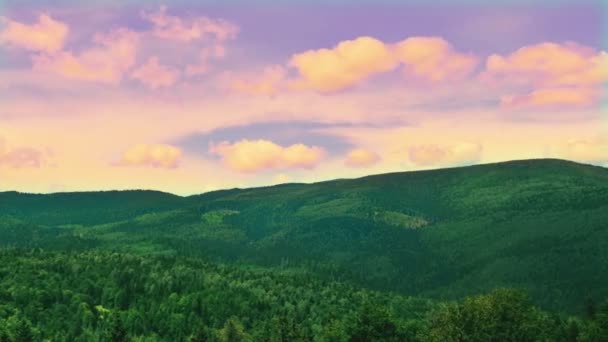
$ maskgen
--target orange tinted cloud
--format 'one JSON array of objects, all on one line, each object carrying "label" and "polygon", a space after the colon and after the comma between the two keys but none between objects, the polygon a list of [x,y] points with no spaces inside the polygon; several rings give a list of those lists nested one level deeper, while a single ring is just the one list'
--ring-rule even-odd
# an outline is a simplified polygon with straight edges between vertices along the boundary
[{"label": "orange tinted cloud", "polygon": [[277,92],[280,85],[284,80],[286,76],[286,72],[284,68],[280,66],[271,66],[264,69],[264,70],[260,77],[255,77],[235,78],[230,85],[231,90],[254,95],[263,95],[272,96]]},{"label": "orange tinted cloud", "polygon": [[477,66],[478,60],[474,55],[461,53],[454,50],[448,42],[441,38],[437,37],[412,37],[397,43],[395,48],[397,57],[405,66],[406,73],[425,80],[433,82],[437,82],[449,80],[459,80],[469,75]]},{"label": "orange tinted cloud", "polygon": [[590,88],[554,88],[550,89],[541,89],[535,90],[528,94],[505,96],[501,97],[501,106],[508,108],[526,108],[530,107],[539,108],[557,108],[561,106],[576,107],[586,107],[592,105],[598,101],[600,94],[597,90]]},{"label": "orange tinted cloud", "polygon": [[68,33],[69,29],[67,25],[50,17],[49,15],[40,14],[36,23],[30,25],[4,18],[0,18],[0,23],[5,24],[5,28],[0,32],[0,44],[7,44],[11,46],[17,47],[32,51],[37,51],[51,53],[57,52],[62,48]]},{"label": "orange tinted cloud", "polygon": [[179,70],[174,68],[162,65],[159,62],[158,57],[150,57],[146,63],[137,68],[131,73],[131,77],[138,80],[147,86],[153,89],[170,86],[176,83],[179,77]]},{"label": "orange tinted cloud", "polygon": [[62,52],[52,55],[42,55],[33,57],[34,65],[34,70],[42,71],[56,74],[66,78],[87,81],[106,83],[118,83],[122,79],[125,72],[132,67],[135,62],[138,40],[138,34],[127,29],[121,28],[106,34],[97,34],[94,39],[96,46],[85,50],[76,55],[71,52]]},{"label": "orange tinted cloud", "polygon": [[360,37],[353,40],[348,40],[341,42],[332,49],[311,50],[291,56],[290,65],[298,70],[301,78],[294,82],[294,88],[312,89],[322,92],[332,92],[350,87],[375,74],[395,69],[397,63],[389,46],[372,37]]},{"label": "orange tinted cloud", "polygon": [[175,16],[168,15],[166,6],[161,6],[157,12],[142,12],[142,17],[153,24],[154,28],[154,34],[161,38],[186,42],[194,40],[211,38],[219,41],[223,41],[234,38],[238,33],[239,30],[237,26],[227,21],[220,19],[213,19],[205,17],[199,17],[188,20]]},{"label": "orange tinted cloud", "polygon": [[507,56],[495,55],[489,56],[486,62],[486,68],[485,77],[496,79],[511,80],[523,80],[541,86],[559,86],[567,85],[576,86],[601,83],[608,80],[608,60],[605,52],[596,52],[590,48],[574,44],[543,43],[524,47]]},{"label": "orange tinted cloud", "polygon": [[535,107],[542,108],[559,106],[564,107],[577,107],[593,105],[599,101],[602,84],[608,81],[608,54],[604,51],[599,52],[591,48],[571,43],[560,44],[552,43],[544,43],[535,45],[523,47],[509,55],[493,55],[487,58],[485,72],[481,75],[481,79],[496,84],[509,84],[526,85],[534,89],[526,93],[504,96],[501,100],[502,105],[507,108],[528,107]]},{"label": "orange tinted cloud", "polygon": [[147,145],[149,144],[139,144],[131,147],[123,153],[121,160],[119,161],[117,165],[126,166],[143,166],[159,168],[165,168],[169,169],[178,167],[182,152],[180,149],[169,145],[157,144]]},{"label": "orange tinted cloud", "polygon": [[316,146],[308,146],[301,144],[296,144],[284,147],[267,140],[243,140],[230,144],[232,143],[225,142],[212,146],[211,153],[221,156],[223,163],[232,170],[239,172],[255,172],[274,169],[293,169],[297,168],[310,169],[315,167],[321,162],[325,155],[324,149]]},{"label": "orange tinted cloud", "polygon": [[371,37],[360,37],[355,39],[341,42],[331,49],[311,50],[293,55],[289,64],[298,70],[301,77],[292,83],[294,88],[312,89],[321,92],[333,92],[351,87],[376,74],[382,73],[395,69],[398,65],[402,64],[408,77],[431,82],[439,82],[453,80],[460,80],[468,76],[478,64],[478,60],[475,56],[458,52],[452,48],[450,44],[440,37],[412,37],[401,41],[395,44],[388,44]]},{"label": "orange tinted cloud", "polygon": [[409,147],[409,158],[412,163],[422,166],[434,166],[459,165],[475,163],[481,159],[482,147],[480,144],[472,143],[461,143],[449,146],[429,145],[417,145]]},{"label": "orange tinted cloud", "polygon": [[345,165],[349,167],[358,168],[362,168],[371,166],[375,164],[381,160],[378,154],[372,151],[365,149],[361,148],[357,148],[352,150],[348,153],[345,161]]},{"label": "orange tinted cloud", "polygon": [[23,168],[39,168],[46,163],[46,155],[42,151],[29,147],[21,147],[9,148],[4,141],[0,137],[0,167],[5,167],[18,169]]}]

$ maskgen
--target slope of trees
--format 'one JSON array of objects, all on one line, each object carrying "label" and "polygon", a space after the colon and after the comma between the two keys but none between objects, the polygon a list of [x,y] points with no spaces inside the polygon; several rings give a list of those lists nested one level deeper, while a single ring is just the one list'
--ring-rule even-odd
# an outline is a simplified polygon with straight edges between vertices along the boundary
[{"label": "slope of trees", "polygon": [[190,341],[466,341],[605,341],[608,336],[608,305],[588,304],[588,315],[582,318],[557,316],[533,306],[524,293],[516,290],[498,289],[486,295],[470,297],[458,302],[437,302],[360,289],[341,283],[323,281],[306,274],[220,265],[193,259],[169,257],[148,257],[102,252],[79,253],[11,250],[0,250],[0,341]]}]

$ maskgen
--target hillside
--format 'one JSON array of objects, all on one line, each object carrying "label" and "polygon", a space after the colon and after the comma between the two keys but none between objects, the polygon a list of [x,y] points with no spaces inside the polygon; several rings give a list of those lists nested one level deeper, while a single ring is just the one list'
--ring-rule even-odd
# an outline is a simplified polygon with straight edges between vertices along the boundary
[{"label": "hillside", "polygon": [[261,188],[221,191],[184,198],[155,192],[124,192],[36,195],[9,193],[0,194],[0,241],[7,246],[43,247],[50,249],[99,249],[150,254],[193,256],[232,262],[311,271],[324,278],[348,281],[374,289],[397,291],[401,293],[451,299],[484,292],[503,286],[527,289],[536,303],[548,308],[578,312],[585,298],[604,296],[608,279],[608,169],[558,160],[528,160],[439,170],[385,174],[350,180],[339,180],[310,184],[290,184]]}]

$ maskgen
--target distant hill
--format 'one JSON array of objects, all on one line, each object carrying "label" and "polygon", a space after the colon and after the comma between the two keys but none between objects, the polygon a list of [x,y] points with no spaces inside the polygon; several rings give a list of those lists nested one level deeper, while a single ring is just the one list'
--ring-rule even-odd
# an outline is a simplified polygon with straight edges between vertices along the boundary
[{"label": "distant hill", "polygon": [[[142,191],[40,195],[0,193],[0,234],[5,244],[50,248],[95,248],[151,254],[176,254],[285,268],[303,268],[325,277],[347,280],[376,289],[389,289],[412,295],[422,295],[443,298],[456,298],[505,286],[527,289],[536,303],[556,309],[577,311],[587,296],[598,297],[606,293],[608,281],[608,188],[608,169],[559,160],[545,159],[520,161],[436,170],[385,174],[349,180],[339,180],[310,184],[291,184],[260,188],[219,191],[185,198],[162,193]],[[29,232],[26,239],[18,230]]]}]

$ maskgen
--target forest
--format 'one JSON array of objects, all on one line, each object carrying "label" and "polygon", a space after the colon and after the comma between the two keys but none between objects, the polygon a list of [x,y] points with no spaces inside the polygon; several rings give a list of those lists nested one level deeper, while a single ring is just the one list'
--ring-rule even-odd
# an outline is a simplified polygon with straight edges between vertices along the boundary
[{"label": "forest", "polygon": [[231,341],[598,341],[605,341],[608,337],[608,301],[600,305],[587,301],[583,317],[569,317],[552,314],[533,305],[524,292],[511,289],[497,289],[487,294],[469,297],[453,302],[442,302],[362,289],[342,283],[319,280],[311,274],[253,269],[209,263],[196,259],[163,256],[147,257],[105,252],[64,253],[7,249],[0,253],[0,341]]},{"label": "forest", "polygon": [[608,341],[608,226],[608,169],[558,160],[530,160],[439,170],[388,174],[310,184],[288,184],[261,188],[224,190],[186,197],[151,191],[117,191],[39,195],[8,192],[0,194],[0,341]]}]

